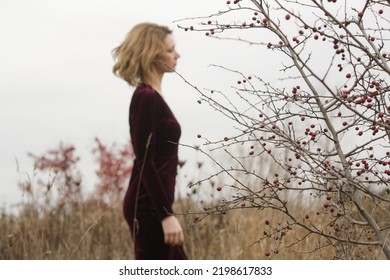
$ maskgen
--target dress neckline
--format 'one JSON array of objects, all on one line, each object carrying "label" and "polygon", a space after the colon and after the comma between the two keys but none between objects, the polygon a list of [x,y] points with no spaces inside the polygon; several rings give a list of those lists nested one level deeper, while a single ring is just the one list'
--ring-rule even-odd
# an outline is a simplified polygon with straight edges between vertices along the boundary
[{"label": "dress neckline", "polygon": [[162,94],[155,89],[150,85],[145,83],[143,83],[139,86],[143,87],[147,87],[153,90],[153,92],[155,92],[157,94],[164,100],[164,98]]}]

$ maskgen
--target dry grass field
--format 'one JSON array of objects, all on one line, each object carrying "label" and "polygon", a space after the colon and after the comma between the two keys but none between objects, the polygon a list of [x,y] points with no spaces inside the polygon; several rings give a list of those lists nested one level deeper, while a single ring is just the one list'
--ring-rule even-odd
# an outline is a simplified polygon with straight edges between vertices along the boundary
[{"label": "dry grass field", "polygon": [[[112,260],[133,259],[132,245],[129,231],[123,218],[120,205],[108,210],[86,204],[74,205],[68,209],[60,209],[42,213],[33,205],[25,205],[24,210],[17,216],[2,212],[0,222],[0,259],[28,259],[32,260],[57,259],[65,260],[70,259]],[[185,247],[190,259],[208,260],[213,259],[225,260],[244,259],[334,259],[341,254],[335,251],[343,249],[336,246],[325,246],[326,240],[317,236],[309,235],[301,228],[294,228],[285,234],[275,234],[268,238],[264,238],[266,232],[271,232],[283,218],[279,213],[274,213],[270,210],[239,209],[223,214],[214,214],[194,223],[194,215],[180,215],[185,231],[186,242]],[[367,247],[355,247],[355,258],[370,259],[382,258],[381,254],[377,251]],[[190,203],[188,199],[181,199],[175,204],[177,212],[187,208]],[[308,211],[296,207],[295,211],[302,211],[302,215]],[[318,217],[319,221],[323,218],[324,227],[327,222],[325,218]],[[263,238],[262,242],[256,242]]]}]

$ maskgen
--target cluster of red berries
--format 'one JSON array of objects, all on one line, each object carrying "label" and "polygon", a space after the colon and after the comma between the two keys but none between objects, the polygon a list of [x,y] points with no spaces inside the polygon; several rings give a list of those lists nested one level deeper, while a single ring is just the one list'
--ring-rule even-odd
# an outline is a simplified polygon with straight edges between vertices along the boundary
[{"label": "cluster of red berries", "polygon": [[[233,3],[233,4],[237,4],[243,0],[234,0]],[[231,1],[227,1],[226,4],[229,5],[233,2]]]},{"label": "cluster of red berries", "polygon": [[184,28],[185,31],[190,31],[188,30],[193,31],[194,31],[194,27],[192,26]]}]

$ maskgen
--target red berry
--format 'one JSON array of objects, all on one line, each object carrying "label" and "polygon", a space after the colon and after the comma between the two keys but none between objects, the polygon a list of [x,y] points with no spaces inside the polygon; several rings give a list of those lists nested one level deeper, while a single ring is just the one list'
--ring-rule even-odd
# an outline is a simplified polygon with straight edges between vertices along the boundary
[{"label": "red berry", "polygon": [[217,186],[217,191],[221,191],[222,189],[223,188],[219,186],[218,188]]},{"label": "red berry", "polygon": [[377,12],[379,12],[379,14],[383,14],[383,10],[381,9]]},{"label": "red berry", "polygon": [[346,73],[346,78],[349,78],[347,79],[351,78],[351,74],[349,72],[347,75]]},{"label": "red berry", "polygon": [[289,20],[291,18],[290,14],[287,14],[285,17],[286,20]]},{"label": "red berry", "polygon": [[358,17],[363,17],[364,13],[363,12],[359,12],[358,15]]}]

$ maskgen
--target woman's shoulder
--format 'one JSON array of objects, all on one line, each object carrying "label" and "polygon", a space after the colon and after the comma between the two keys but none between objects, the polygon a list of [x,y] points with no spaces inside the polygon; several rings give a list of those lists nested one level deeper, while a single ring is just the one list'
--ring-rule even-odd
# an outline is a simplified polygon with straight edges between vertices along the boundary
[{"label": "woman's shoulder", "polygon": [[153,97],[157,96],[158,98],[158,94],[150,85],[144,84],[138,85],[134,92],[134,95],[143,95]]},{"label": "woman's shoulder", "polygon": [[159,95],[152,87],[146,84],[138,85],[134,92],[132,98],[132,103],[135,103],[139,105],[145,103],[145,104],[149,104],[149,106],[153,104],[160,104],[161,102]]}]

